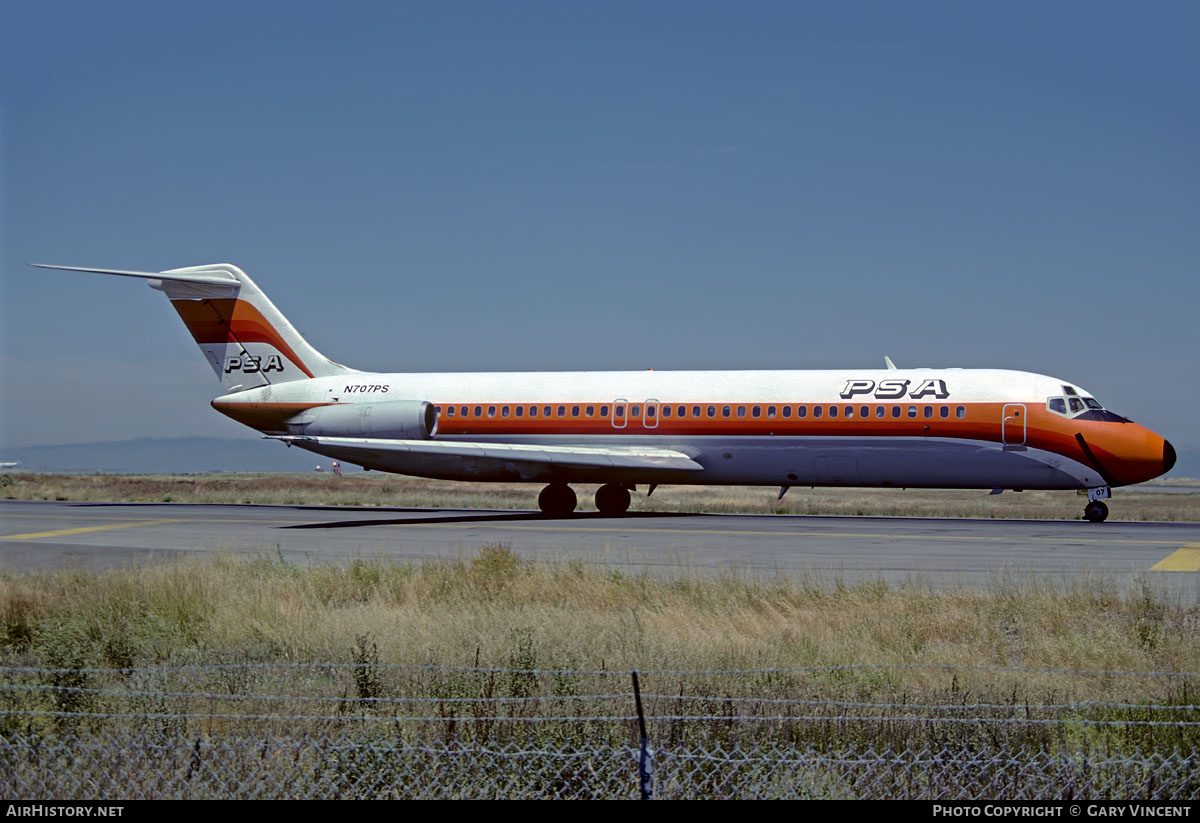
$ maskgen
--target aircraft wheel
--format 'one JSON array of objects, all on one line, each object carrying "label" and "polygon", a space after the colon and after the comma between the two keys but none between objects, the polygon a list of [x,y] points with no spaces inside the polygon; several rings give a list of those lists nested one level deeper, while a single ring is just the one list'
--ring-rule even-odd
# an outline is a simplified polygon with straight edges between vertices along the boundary
[{"label": "aircraft wheel", "polygon": [[613,515],[625,513],[629,508],[631,500],[629,491],[621,485],[613,484],[605,484],[598,489],[595,496],[595,504],[600,512],[607,515]]},{"label": "aircraft wheel", "polygon": [[1084,519],[1096,523],[1103,522],[1108,517],[1108,508],[1106,504],[1100,501],[1091,501],[1085,508],[1084,515]]},{"label": "aircraft wheel", "polygon": [[567,485],[563,483],[552,483],[544,488],[539,495],[538,502],[539,509],[545,514],[551,516],[560,516],[570,514],[576,509],[577,499],[575,492]]}]

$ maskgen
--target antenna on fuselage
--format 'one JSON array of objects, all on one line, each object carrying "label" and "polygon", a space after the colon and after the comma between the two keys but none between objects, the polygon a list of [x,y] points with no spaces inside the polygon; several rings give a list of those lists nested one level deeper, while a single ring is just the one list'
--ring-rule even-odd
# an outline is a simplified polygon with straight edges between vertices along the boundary
[{"label": "antenna on fuselage", "polygon": [[885,355],[884,360],[888,370],[896,370],[897,368],[893,361],[892,361],[890,357]]}]

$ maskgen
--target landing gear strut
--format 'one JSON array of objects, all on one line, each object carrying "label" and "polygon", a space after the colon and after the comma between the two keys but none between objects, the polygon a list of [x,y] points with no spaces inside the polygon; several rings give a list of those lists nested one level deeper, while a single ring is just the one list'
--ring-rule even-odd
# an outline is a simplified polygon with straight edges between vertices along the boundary
[{"label": "landing gear strut", "polygon": [[595,495],[595,503],[598,510],[603,514],[612,515],[625,513],[629,508],[631,499],[629,491],[623,486],[611,483],[600,486]]},{"label": "landing gear strut", "polygon": [[543,513],[550,516],[561,516],[569,514],[575,510],[577,503],[576,493],[566,483],[552,483],[543,489],[538,498],[538,506]]},{"label": "landing gear strut", "polygon": [[1088,503],[1084,511],[1084,519],[1094,523],[1104,522],[1108,515],[1108,508],[1106,504],[1098,500],[1095,500]]}]

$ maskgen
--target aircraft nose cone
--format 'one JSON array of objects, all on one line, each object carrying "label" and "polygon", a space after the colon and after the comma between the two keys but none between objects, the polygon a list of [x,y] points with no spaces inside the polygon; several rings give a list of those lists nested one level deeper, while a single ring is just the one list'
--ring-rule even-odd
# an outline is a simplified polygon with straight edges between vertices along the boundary
[{"label": "aircraft nose cone", "polygon": [[1164,439],[1163,452],[1163,474],[1167,473],[1174,467],[1177,458],[1176,451],[1169,442]]}]

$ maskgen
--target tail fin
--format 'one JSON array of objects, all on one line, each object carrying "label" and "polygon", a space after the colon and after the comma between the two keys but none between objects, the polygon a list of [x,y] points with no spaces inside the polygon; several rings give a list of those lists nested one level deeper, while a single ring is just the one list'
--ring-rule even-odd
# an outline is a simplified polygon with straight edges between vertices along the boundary
[{"label": "tail fin", "polygon": [[150,286],[165,293],[210,363],[227,393],[298,380],[349,373],[353,370],[329,360],[309,345],[277,308],[243,271],[231,264],[216,264],[154,273],[31,264],[37,267],[135,277],[148,280]]}]

